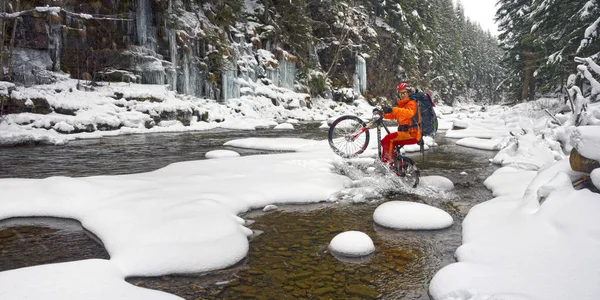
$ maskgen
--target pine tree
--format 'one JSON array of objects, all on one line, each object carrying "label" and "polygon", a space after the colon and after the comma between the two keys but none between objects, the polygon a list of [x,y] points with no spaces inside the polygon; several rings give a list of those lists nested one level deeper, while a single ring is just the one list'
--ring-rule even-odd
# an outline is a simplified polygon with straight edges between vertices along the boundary
[{"label": "pine tree", "polygon": [[507,73],[504,83],[506,90],[507,88],[509,98],[513,100],[527,101],[534,98],[535,92],[535,87],[534,73],[538,63],[537,58],[539,55],[534,46],[534,39],[530,32],[532,27],[531,20],[528,16],[531,11],[532,0],[499,0],[497,4],[499,5],[496,15],[500,32],[499,36],[500,44],[505,52],[502,62],[503,66],[507,69]]},{"label": "pine tree", "polygon": [[[576,64],[573,60],[574,56],[580,47],[580,40],[589,24],[599,15],[597,4],[587,0],[536,0],[533,5],[533,9],[530,18],[532,22],[532,33],[535,37],[535,45],[540,48],[543,54],[540,58],[541,67],[538,72],[538,83],[542,87],[542,91],[551,91],[559,89],[564,85],[569,74],[573,72]],[[582,50],[582,55],[586,56],[599,49]]]}]

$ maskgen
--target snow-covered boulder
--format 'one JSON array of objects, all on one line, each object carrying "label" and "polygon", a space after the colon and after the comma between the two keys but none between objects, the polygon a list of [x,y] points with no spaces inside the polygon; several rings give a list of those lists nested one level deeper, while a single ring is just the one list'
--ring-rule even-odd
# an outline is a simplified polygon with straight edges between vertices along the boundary
[{"label": "snow-covered boulder", "polygon": [[207,159],[211,159],[229,157],[238,157],[241,155],[240,154],[234,151],[228,150],[214,150],[206,153],[205,156]]},{"label": "snow-covered boulder", "polygon": [[390,201],[384,203],[375,209],[373,216],[374,221],[379,225],[390,228],[395,229],[430,230],[446,228],[453,224],[453,218],[446,212],[440,209],[424,204],[414,202],[402,201]]},{"label": "snow-covered boulder", "polygon": [[366,234],[362,232],[356,231],[346,231],[335,236],[331,241],[329,245],[329,250],[335,254],[347,257],[359,257],[368,255],[374,252],[375,248],[372,239]]}]

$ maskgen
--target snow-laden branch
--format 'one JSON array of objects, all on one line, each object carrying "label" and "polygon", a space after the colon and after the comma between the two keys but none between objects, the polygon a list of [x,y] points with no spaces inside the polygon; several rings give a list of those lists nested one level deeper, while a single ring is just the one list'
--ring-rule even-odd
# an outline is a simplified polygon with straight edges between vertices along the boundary
[{"label": "snow-laden branch", "polygon": [[598,74],[600,74],[600,67],[593,59],[589,57],[585,58],[575,57],[575,62],[587,65],[591,70]]},{"label": "snow-laden branch", "polygon": [[59,15],[60,12],[64,12],[67,15],[83,19],[105,20],[120,21],[133,21],[133,19],[119,15],[94,15],[82,13],[77,13],[66,10],[60,7],[51,7],[48,6],[44,7],[37,7],[32,9],[11,13],[4,12],[0,12],[0,19],[14,19],[24,15],[28,15],[34,12],[43,13],[47,13],[51,15]]},{"label": "snow-laden branch", "polygon": [[577,69],[581,75],[588,80],[591,86],[591,96],[594,96],[600,93],[600,84],[594,77],[591,71],[595,72],[596,74],[600,74],[600,67],[593,59],[589,58],[583,58],[575,57],[575,61],[582,64],[577,67]]},{"label": "snow-laden branch", "polygon": [[598,37],[598,31],[600,24],[600,17],[588,27],[586,29],[584,34],[584,38],[581,40],[580,45],[577,50],[576,52],[578,53],[584,48],[591,44],[591,43],[594,39]]}]

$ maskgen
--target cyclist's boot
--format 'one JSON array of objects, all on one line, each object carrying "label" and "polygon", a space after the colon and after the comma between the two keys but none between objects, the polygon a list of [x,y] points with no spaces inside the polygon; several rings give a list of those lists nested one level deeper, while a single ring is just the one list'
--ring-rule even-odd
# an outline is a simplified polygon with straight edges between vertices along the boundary
[{"label": "cyclist's boot", "polygon": [[397,176],[401,177],[405,177],[406,176],[406,172],[404,168],[396,167],[395,169],[394,167],[394,172]]}]

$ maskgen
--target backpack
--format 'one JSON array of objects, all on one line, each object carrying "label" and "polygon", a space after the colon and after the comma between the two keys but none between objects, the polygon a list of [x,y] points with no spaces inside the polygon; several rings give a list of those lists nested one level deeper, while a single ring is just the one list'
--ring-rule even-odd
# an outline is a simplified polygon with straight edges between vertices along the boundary
[{"label": "backpack", "polygon": [[[413,118],[412,123],[421,125],[422,136],[433,136],[437,132],[438,126],[438,122],[436,114],[433,108],[437,105],[433,102],[429,93],[425,93],[420,91],[416,91],[417,109],[417,113]],[[420,114],[420,120],[418,119]]]}]

